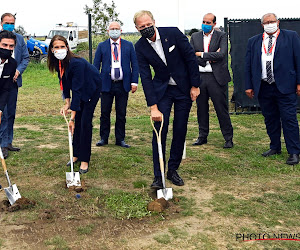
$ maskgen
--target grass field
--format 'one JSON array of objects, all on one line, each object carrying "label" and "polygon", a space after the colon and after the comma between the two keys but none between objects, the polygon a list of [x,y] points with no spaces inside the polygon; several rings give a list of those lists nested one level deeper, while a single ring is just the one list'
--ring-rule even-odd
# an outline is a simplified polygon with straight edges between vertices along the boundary
[{"label": "grass field", "polygon": [[[92,151],[90,171],[81,177],[86,183],[86,191],[82,192],[80,200],[75,198],[75,192],[65,188],[65,172],[70,171],[65,165],[69,158],[67,130],[64,119],[58,114],[62,103],[57,77],[49,73],[45,66],[31,63],[24,74],[24,83],[19,93],[14,145],[22,147],[19,153],[11,153],[6,162],[12,182],[17,184],[21,195],[37,202],[34,207],[13,212],[0,211],[0,249],[300,249],[300,241],[242,241],[242,235],[254,238],[264,234],[286,238],[300,238],[300,166],[289,166],[284,164],[288,155],[283,144],[283,154],[264,159],[260,154],[269,147],[262,115],[239,115],[231,116],[234,129],[234,148],[227,150],[223,149],[224,140],[221,134],[215,113],[211,110],[210,133],[207,145],[195,147],[191,145],[198,135],[195,103],[192,109],[189,121],[187,140],[187,158],[182,162],[179,171],[186,184],[182,187],[173,186],[168,180],[167,186],[172,188],[177,201],[171,201],[169,208],[162,213],[149,213],[145,206],[156,195],[149,188],[153,178],[151,143],[152,136],[149,115],[141,85],[136,94],[130,94],[126,130],[126,141],[133,147],[126,149],[115,146],[114,129],[113,126],[108,146],[98,148],[94,145],[99,139],[100,102],[97,106],[94,121]],[[3,173],[0,177],[0,184],[4,187],[8,186]],[[0,201],[5,199],[4,191],[0,190]],[[115,121],[115,112],[112,112],[112,125]],[[170,130],[168,141],[168,149],[172,135]]]}]

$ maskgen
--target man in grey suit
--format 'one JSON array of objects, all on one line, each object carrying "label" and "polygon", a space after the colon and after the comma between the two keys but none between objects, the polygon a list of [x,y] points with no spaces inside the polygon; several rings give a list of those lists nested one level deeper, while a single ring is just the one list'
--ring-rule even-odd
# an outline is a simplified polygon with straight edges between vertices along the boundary
[{"label": "man in grey suit", "polygon": [[202,145],[207,143],[207,137],[209,133],[209,96],[211,99],[216,111],[222,133],[225,140],[224,148],[233,148],[233,130],[228,110],[228,106],[226,94],[227,90],[227,83],[231,80],[228,68],[226,57],[228,52],[227,37],[226,33],[214,29],[216,22],[215,14],[209,13],[203,16],[202,31],[198,32],[192,34],[190,42],[194,50],[198,60],[200,75],[202,83],[200,86],[200,94],[197,99],[197,115],[199,127],[199,137],[193,145]]}]

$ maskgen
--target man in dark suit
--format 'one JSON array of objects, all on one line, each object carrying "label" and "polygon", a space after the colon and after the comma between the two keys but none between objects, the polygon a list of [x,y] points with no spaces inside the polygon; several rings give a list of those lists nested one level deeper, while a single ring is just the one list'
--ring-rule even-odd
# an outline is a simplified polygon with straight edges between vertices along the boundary
[{"label": "man in dark suit", "polygon": [[202,83],[200,89],[200,94],[197,99],[197,115],[199,127],[199,137],[193,145],[201,145],[207,143],[207,137],[209,133],[209,96],[213,103],[219,122],[222,133],[225,140],[224,148],[232,148],[233,144],[232,140],[233,136],[233,130],[228,110],[227,95],[226,97],[228,83],[231,79],[229,74],[226,56],[228,52],[227,38],[227,34],[223,32],[213,29],[216,25],[216,17],[212,13],[208,13],[203,18],[202,31],[198,32],[192,34],[190,42],[198,59],[199,69],[201,76]]},{"label": "man in dark suit", "polygon": [[[3,115],[2,126],[0,130],[0,137],[2,137],[1,145],[4,157],[8,157],[8,151],[18,151],[21,149],[12,145],[13,137],[13,129],[16,111],[18,91],[18,88],[22,86],[22,74],[25,70],[29,62],[29,55],[27,47],[25,43],[22,35],[15,33],[16,37],[16,45],[13,53],[13,57],[17,62],[17,68],[14,75],[14,79],[17,83],[16,87],[12,88],[9,93],[7,105],[4,109]],[[4,13],[1,17],[1,25],[3,30],[13,31],[15,27],[15,16],[10,13]]]},{"label": "man in dark suit", "polygon": [[131,147],[125,143],[125,134],[126,112],[128,97],[128,92],[131,90],[133,94],[137,90],[138,80],[138,65],[134,48],[132,43],[120,38],[121,32],[121,25],[117,22],[113,22],[109,25],[108,32],[110,38],[107,40],[99,44],[95,54],[94,65],[98,70],[101,68],[102,89],[101,94],[101,107],[100,130],[100,135],[101,139],[97,142],[96,146],[102,146],[108,144],[108,140],[110,131],[110,117],[113,101],[115,97],[116,116],[115,131],[116,145],[126,148]]},{"label": "man in dark suit", "polygon": [[[150,11],[140,11],[135,14],[134,19],[135,26],[142,36],[135,45],[142,83],[147,103],[150,108],[151,114],[151,118],[155,123],[156,128],[160,128],[160,123],[163,113],[164,121],[162,132],[162,144],[163,156],[165,160],[166,142],[170,113],[174,103],[173,137],[168,167],[167,177],[173,184],[181,186],[185,184],[182,179],[177,173],[182,157],[187,129],[187,124],[192,101],[196,100],[199,93],[200,78],[195,54],[185,35],[180,32],[178,28],[172,27],[164,27],[156,28],[153,16]],[[153,153],[154,173],[155,177],[151,187],[155,189],[162,189],[162,179],[159,164],[159,160],[156,136],[153,131],[153,138],[152,143]],[[151,69],[151,65],[155,73],[154,79],[152,78]]]},{"label": "man in dark suit", "polygon": [[290,165],[299,164],[300,145],[299,138],[299,128],[297,118],[297,95],[300,95],[300,40],[299,36],[296,32],[287,30],[279,29],[279,21],[274,13],[269,13],[262,16],[261,23],[264,29],[264,33],[255,36],[249,39],[245,61],[245,87],[247,96],[251,98],[257,97],[264,117],[267,131],[270,138],[270,149],[262,154],[265,157],[281,153],[281,129],[282,127],[287,150],[289,155],[286,163]]},{"label": "man in dark suit", "polygon": [[[3,111],[7,103],[9,92],[16,84],[13,79],[14,77],[17,64],[16,62],[11,56],[16,44],[16,36],[12,32],[6,31],[1,31],[0,34],[0,126],[1,128],[1,123]],[[1,136],[0,139],[2,139]]]}]

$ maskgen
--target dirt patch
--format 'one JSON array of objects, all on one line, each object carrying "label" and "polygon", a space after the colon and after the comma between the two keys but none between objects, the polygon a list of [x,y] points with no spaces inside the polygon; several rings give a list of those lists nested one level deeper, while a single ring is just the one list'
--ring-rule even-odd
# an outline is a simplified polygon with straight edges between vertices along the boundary
[{"label": "dirt patch", "polygon": [[0,204],[0,211],[5,211],[12,212],[25,209],[30,208],[36,205],[36,202],[32,200],[30,200],[24,197],[21,197],[12,205],[11,206],[8,200],[2,200],[2,202]]},{"label": "dirt patch", "polygon": [[80,180],[81,184],[80,186],[71,186],[68,188],[66,183],[64,183],[64,187],[68,189],[70,191],[75,191],[77,193],[83,192],[87,190],[87,188],[86,184],[84,180]]}]

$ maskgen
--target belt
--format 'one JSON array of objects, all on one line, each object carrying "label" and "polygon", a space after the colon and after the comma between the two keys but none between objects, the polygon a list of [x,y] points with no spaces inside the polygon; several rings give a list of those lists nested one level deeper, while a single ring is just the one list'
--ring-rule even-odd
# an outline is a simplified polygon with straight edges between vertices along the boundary
[{"label": "belt", "polygon": [[122,80],[111,80],[112,83],[122,83],[124,81]]},{"label": "belt", "polygon": [[263,80],[261,80],[261,83],[268,85],[275,85],[275,82],[269,83],[267,81]]}]

